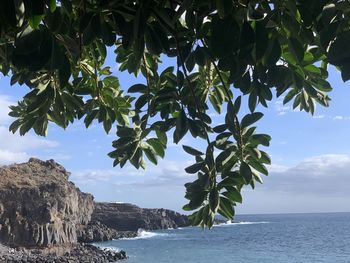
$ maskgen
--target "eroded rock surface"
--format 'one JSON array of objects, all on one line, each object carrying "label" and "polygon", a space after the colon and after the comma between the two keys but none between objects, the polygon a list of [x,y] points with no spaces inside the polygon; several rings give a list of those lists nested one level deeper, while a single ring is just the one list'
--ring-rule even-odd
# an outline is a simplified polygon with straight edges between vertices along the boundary
[{"label": "eroded rock surface", "polygon": [[77,243],[77,228],[81,225],[86,225],[90,221],[93,210],[93,199],[92,195],[83,193],[71,182],[68,181],[69,175],[65,168],[52,160],[44,161],[32,158],[26,163],[0,167],[0,243],[13,247],[45,247],[51,245],[70,243]]},{"label": "eroded rock surface", "polygon": [[103,224],[102,224],[98,221],[93,221],[95,222],[91,222],[87,225],[84,225],[80,227],[77,233],[78,237],[78,242],[88,243],[95,242],[108,241],[114,239],[127,238],[131,238],[135,237],[139,234],[138,233],[134,231],[117,231],[116,229],[110,228]]},{"label": "eroded rock surface", "polygon": [[98,221],[110,228],[112,228],[118,231],[136,231],[141,228],[147,230],[151,230],[173,228],[188,226],[188,217],[171,210],[163,209],[153,209],[141,208],[135,205],[126,203],[100,203],[96,202],[94,211],[92,215],[92,222]]}]

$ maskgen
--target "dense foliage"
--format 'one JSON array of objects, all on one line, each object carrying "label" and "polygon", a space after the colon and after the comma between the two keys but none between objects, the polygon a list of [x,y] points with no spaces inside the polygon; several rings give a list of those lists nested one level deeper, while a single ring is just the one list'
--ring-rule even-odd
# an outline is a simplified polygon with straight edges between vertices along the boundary
[{"label": "dense foliage", "polygon": [[[241,190],[244,185],[255,187],[256,182],[262,183],[261,174],[268,175],[266,165],[271,163],[268,154],[261,150],[260,146],[269,146],[270,136],[256,132],[255,124],[264,114],[255,111],[258,103],[267,108],[267,102],[275,96],[284,96],[284,104],[293,101],[293,107],[313,114],[316,102],[327,107],[330,99],[326,94],[332,89],[328,81],[327,64],[335,65],[341,72],[344,82],[350,78],[350,52],[347,46],[350,41],[349,11],[350,7],[349,1],[325,0],[262,0],[258,1],[238,0],[110,0],[35,0],[1,0],[0,5],[0,72],[11,77],[11,84],[27,85],[30,91],[16,106],[12,106],[10,115],[16,118],[10,127],[11,132],[19,131],[22,136],[32,128],[37,134],[46,136],[49,121],[65,128],[76,119],[83,119],[88,128],[94,120],[102,123],[107,133],[117,124],[117,137],[113,144],[114,150],[108,154],[114,160],[114,164],[123,167],[128,161],[137,168],[145,166],[144,156],[156,165],[158,157],[164,157],[168,135],[172,134],[174,143],[179,143],[186,134],[205,140],[208,147],[202,151],[184,145],[183,150],[195,158],[195,163],[185,169],[187,173],[198,175],[198,179],[185,185],[188,204],[184,206],[184,210],[196,210],[191,217],[192,224],[211,227],[216,212],[228,218],[233,218],[235,204],[242,201]],[[108,47],[113,48],[120,71],[127,71],[131,74],[143,76],[146,82],[121,89],[117,76],[112,76],[110,69],[105,63]],[[225,115],[225,123],[212,128],[208,108]],[[238,114],[241,104],[241,96],[248,96],[250,114]],[[164,70],[158,70],[162,58],[175,63]]]}]

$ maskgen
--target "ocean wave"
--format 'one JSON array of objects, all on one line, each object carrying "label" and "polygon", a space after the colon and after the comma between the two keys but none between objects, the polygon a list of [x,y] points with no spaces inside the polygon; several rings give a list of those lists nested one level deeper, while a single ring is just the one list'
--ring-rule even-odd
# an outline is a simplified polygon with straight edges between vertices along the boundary
[{"label": "ocean wave", "polygon": [[154,232],[146,231],[142,229],[139,229],[138,231],[138,235],[136,237],[130,238],[122,238],[122,240],[128,240],[145,239],[151,238],[155,237],[166,236],[170,235],[167,233],[158,233]]},{"label": "ocean wave", "polygon": [[105,246],[98,244],[94,244],[94,245],[103,250],[107,251],[116,252],[120,252],[120,249],[116,247],[109,246]]},{"label": "ocean wave", "polygon": [[249,221],[233,222],[229,221],[225,223],[221,223],[215,226],[230,226],[241,225],[245,225],[262,224],[266,224],[270,222],[266,221]]}]

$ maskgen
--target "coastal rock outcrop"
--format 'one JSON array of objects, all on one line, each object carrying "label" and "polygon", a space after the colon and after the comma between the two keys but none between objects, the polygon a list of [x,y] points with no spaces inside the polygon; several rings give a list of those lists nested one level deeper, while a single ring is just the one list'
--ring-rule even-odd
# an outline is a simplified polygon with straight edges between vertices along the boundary
[{"label": "coastal rock outcrop", "polygon": [[136,237],[138,233],[134,231],[117,231],[116,229],[110,228],[105,225],[100,223],[99,221],[94,221],[96,222],[91,222],[87,225],[84,225],[79,228],[77,234],[78,238],[78,242],[87,243],[95,242],[108,241],[114,239],[127,238],[131,238]]},{"label": "coastal rock outcrop", "polygon": [[64,248],[61,247],[61,253],[52,253],[43,249],[32,249],[28,250],[23,248],[17,248],[15,249],[0,245],[0,263],[22,263],[26,262],[35,263],[106,263],[115,262],[127,258],[126,252],[122,250],[119,251],[115,250],[99,248],[95,246],[87,244],[77,244],[68,248],[68,251],[64,252]]},{"label": "coastal rock outcrop", "polygon": [[93,195],[82,193],[72,182],[68,182],[69,174],[64,167],[52,160],[45,161],[32,158],[26,163],[0,167],[0,243],[13,247],[46,247],[52,245],[57,245],[77,242],[77,227],[88,224],[90,220],[93,209]]},{"label": "coastal rock outcrop", "polygon": [[103,203],[95,202],[95,207],[91,218],[92,222],[100,222],[110,228],[120,231],[136,231],[141,228],[146,230],[150,230],[174,228],[188,226],[188,220],[187,216],[181,214],[171,210],[163,209],[153,209],[141,208],[135,205],[126,203]]}]

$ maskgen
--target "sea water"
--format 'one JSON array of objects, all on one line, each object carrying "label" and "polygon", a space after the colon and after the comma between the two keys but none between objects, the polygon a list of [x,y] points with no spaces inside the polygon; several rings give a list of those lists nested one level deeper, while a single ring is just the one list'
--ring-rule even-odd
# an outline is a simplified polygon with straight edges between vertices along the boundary
[{"label": "sea water", "polygon": [[149,232],[145,231],[141,232],[139,237],[131,239],[115,240],[107,242],[98,243],[99,246],[125,250],[130,258],[125,263],[137,263],[174,262],[222,263],[245,262],[250,263],[299,262],[325,262],[329,263],[340,262],[350,262],[350,213],[323,213],[321,214],[290,214],[268,215],[255,215],[235,216],[236,223],[224,224],[217,226],[210,230],[193,227]]}]

